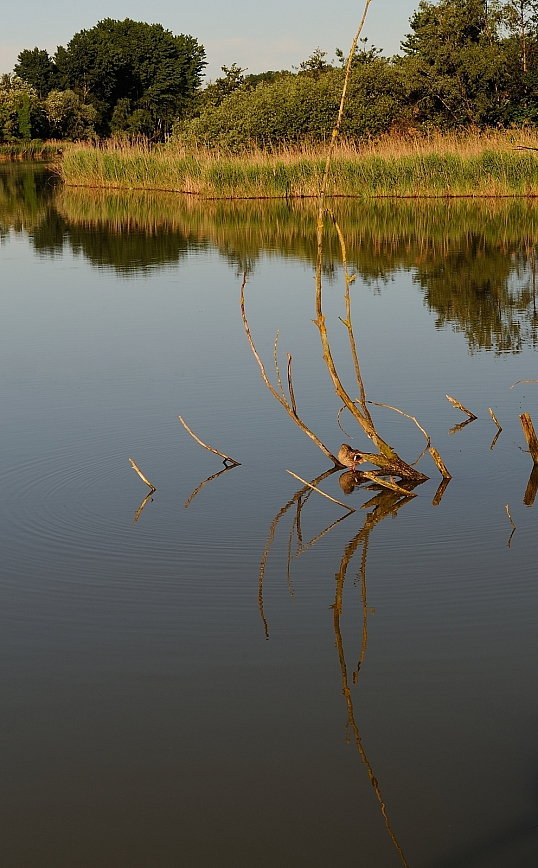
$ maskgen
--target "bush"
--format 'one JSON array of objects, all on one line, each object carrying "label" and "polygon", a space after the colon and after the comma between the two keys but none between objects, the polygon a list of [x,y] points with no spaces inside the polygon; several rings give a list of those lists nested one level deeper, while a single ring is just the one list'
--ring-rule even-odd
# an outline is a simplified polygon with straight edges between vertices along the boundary
[{"label": "bush", "polygon": [[[183,141],[222,145],[233,148],[255,144],[262,146],[303,140],[320,141],[330,137],[338,111],[344,76],[343,70],[331,69],[317,77],[289,73],[281,75],[274,82],[262,82],[253,89],[246,85],[234,91],[217,106],[205,106],[197,117],[176,125],[175,136]],[[370,63],[359,65],[352,71],[342,126],[342,134],[354,137],[375,136],[387,131],[402,112],[402,90],[397,72],[385,59],[377,58]]]}]

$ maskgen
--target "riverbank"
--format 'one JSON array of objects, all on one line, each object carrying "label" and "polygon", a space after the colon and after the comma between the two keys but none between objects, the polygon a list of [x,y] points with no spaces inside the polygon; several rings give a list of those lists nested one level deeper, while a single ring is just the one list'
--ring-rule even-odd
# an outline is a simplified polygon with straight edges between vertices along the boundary
[{"label": "riverbank", "polygon": [[[395,138],[391,137],[361,145],[344,144],[337,148],[333,160],[328,195],[366,198],[399,197],[469,197],[538,196],[538,134],[521,131],[477,135]],[[66,185],[107,189],[136,189],[178,192],[209,198],[292,198],[313,197],[317,195],[325,163],[324,149],[318,148],[286,149],[270,152],[255,149],[237,154],[207,150],[187,151],[170,144],[153,148],[110,143],[99,147],[80,145],[68,147],[58,165],[58,173]]]}]

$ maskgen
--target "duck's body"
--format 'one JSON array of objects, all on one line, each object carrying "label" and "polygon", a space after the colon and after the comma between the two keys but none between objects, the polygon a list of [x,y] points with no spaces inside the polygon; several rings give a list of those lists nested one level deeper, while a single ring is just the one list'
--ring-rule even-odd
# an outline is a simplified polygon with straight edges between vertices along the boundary
[{"label": "duck's body", "polygon": [[342,444],[337,456],[339,462],[344,466],[350,467],[354,472],[358,464],[362,463],[365,459],[362,457],[362,453],[358,450],[354,450],[347,444]]}]

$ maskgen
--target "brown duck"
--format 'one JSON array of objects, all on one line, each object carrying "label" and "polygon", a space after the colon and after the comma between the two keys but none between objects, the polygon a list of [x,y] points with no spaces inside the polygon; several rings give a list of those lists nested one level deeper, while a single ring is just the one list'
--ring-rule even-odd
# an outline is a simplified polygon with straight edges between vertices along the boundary
[{"label": "brown duck", "polygon": [[357,466],[365,461],[360,451],[352,449],[348,444],[342,444],[337,455],[338,460],[343,466],[350,467],[353,472],[355,471]]}]

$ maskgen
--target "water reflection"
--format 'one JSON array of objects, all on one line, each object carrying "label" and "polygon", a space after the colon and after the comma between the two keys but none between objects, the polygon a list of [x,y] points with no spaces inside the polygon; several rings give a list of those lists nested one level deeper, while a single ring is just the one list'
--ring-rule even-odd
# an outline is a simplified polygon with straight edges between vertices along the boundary
[{"label": "water reflection", "polygon": [[[404,496],[371,483],[365,487],[369,490],[377,490],[376,494],[361,507],[367,511],[362,526],[345,547],[340,562],[339,570],[336,574],[335,599],[332,606],[335,640],[342,680],[342,692],[346,703],[347,717],[345,728],[347,744],[353,739],[376,795],[388,834],[397,851],[404,866],[409,866],[389,820],[387,805],[383,798],[378,780],[367,756],[356,720],[346,658],[341,622],[343,611],[344,586],[348,568],[358,548],[362,547],[360,571],[362,607],[363,612],[361,649],[358,664],[352,675],[353,686],[358,684],[360,671],[365,659],[368,640],[368,615],[366,569],[370,535],[375,526],[389,516],[394,518],[399,510],[412,499],[411,492],[418,483],[405,482],[401,485],[409,490],[409,496]],[[290,596],[294,597],[290,574],[290,564],[294,532],[297,536],[297,546],[296,557],[310,548],[336,525],[350,517],[351,511],[330,524],[307,543],[303,542],[301,526],[301,513],[314,490],[306,484],[281,508],[272,521],[260,566],[258,598],[260,614],[266,639],[269,639],[269,626],[264,612],[263,595],[263,582],[267,560],[279,522],[292,506],[296,504],[296,512],[290,528],[287,550],[287,579]],[[336,472],[338,468],[332,468],[309,483],[316,486],[324,479]],[[354,487],[364,484],[359,478],[362,474],[351,474],[357,478]],[[347,479],[351,471],[346,471],[340,476]],[[343,484],[342,489],[349,492],[348,484]],[[450,480],[442,480],[445,488]]]},{"label": "water reflection", "polygon": [[[337,200],[333,211],[346,238],[349,266],[364,280],[381,286],[401,270],[410,270],[438,329],[449,327],[465,336],[470,351],[488,350],[498,353],[519,353],[524,345],[535,347],[538,341],[535,249],[538,236],[538,206],[530,200],[368,202]],[[290,257],[316,265],[315,202],[271,201],[202,201],[174,194],[136,191],[109,192],[59,187],[50,168],[39,165],[0,165],[0,237],[10,229],[30,232],[34,249],[44,256],[55,256],[67,248],[87,258],[94,266],[111,268],[126,276],[173,265],[193,251],[216,249],[237,272],[252,271],[263,254]],[[335,233],[325,241],[323,268],[327,277],[335,274],[341,257],[338,239]]]}]

